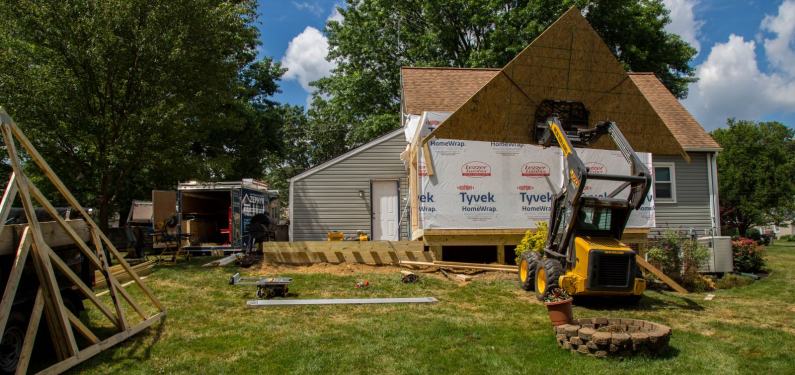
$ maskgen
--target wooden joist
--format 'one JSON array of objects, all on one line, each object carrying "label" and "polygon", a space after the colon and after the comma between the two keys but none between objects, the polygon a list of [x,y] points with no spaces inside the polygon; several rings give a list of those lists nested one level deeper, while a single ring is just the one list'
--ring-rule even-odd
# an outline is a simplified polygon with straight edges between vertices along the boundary
[{"label": "wooden joist", "polygon": [[[131,268],[140,276],[146,275],[151,273],[155,265],[156,261],[146,261],[148,262],[139,263]],[[133,279],[127,273],[121,265],[116,265],[109,268],[111,272],[118,282],[125,282]],[[96,270],[95,277],[94,288],[99,289],[107,287],[107,283],[102,273]]]},{"label": "wooden joist", "polygon": [[636,263],[651,273],[666,284],[679,293],[686,294],[688,293],[688,291],[665,274],[660,270],[653,266],[640,256],[636,256]]},{"label": "wooden joist", "polygon": [[301,242],[263,242],[263,252],[266,262],[278,264],[303,264],[326,263],[336,264],[347,263],[378,265],[397,265],[401,260],[428,261],[432,260],[430,253],[423,251],[423,243],[416,241],[305,241]]},{"label": "wooden joist", "polygon": [[437,261],[433,262],[409,261],[401,261],[400,265],[418,266],[431,267],[474,270],[493,271],[516,273],[518,272],[517,266],[511,266],[491,264],[466,263]]}]

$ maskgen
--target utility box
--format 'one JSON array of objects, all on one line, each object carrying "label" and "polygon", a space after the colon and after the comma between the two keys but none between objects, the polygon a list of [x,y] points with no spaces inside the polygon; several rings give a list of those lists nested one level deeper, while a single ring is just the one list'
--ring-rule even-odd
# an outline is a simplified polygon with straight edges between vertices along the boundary
[{"label": "utility box", "polygon": [[[245,243],[248,226],[253,216],[267,213],[274,225],[279,217],[278,191],[268,189],[268,185],[264,182],[252,179],[244,179],[240,181],[214,182],[201,182],[193,181],[178,184],[176,191],[153,191],[153,227],[156,232],[167,234],[167,238],[173,242],[178,237],[184,249],[191,250],[221,250],[234,251],[242,249]],[[166,239],[155,240],[153,247],[160,248],[171,246]]]},{"label": "utility box", "polygon": [[729,273],[733,271],[733,254],[731,244],[731,237],[725,236],[706,236],[697,238],[698,243],[708,248],[709,250],[709,256],[706,262],[701,268],[702,272],[709,273]]}]

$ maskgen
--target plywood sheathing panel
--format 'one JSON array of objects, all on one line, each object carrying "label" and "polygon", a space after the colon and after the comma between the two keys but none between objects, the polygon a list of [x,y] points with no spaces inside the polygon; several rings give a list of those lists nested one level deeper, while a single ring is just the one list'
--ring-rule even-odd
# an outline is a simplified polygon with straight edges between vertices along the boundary
[{"label": "plywood sheathing panel", "polygon": [[[422,142],[436,138],[533,144],[534,117],[536,106],[544,100],[566,100],[583,102],[590,113],[591,127],[600,121],[609,120],[615,121],[635,150],[657,154],[686,155],[680,142],[669,129],[608,47],[576,8],[571,8],[528,46],[426,138]],[[608,139],[594,144],[593,148],[615,149]]]}]

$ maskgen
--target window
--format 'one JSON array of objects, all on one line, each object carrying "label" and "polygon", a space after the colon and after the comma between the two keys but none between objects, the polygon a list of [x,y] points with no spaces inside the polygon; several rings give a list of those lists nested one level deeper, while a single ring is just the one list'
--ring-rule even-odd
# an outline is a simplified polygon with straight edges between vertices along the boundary
[{"label": "window", "polygon": [[577,225],[579,230],[590,231],[594,232],[599,231],[607,231],[611,230],[612,218],[612,209],[605,207],[593,207],[585,206],[580,209]]},{"label": "window", "polygon": [[675,169],[674,163],[654,163],[654,198],[656,203],[676,203],[676,198]]}]

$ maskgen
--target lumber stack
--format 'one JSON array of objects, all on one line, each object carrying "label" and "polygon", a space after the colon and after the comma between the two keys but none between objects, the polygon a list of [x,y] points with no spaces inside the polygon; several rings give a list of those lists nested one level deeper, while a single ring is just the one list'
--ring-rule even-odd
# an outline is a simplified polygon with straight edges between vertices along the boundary
[{"label": "lumber stack", "polygon": [[[109,268],[110,271],[115,279],[120,283],[131,280],[132,278],[121,265],[116,265]],[[135,271],[137,275],[141,276],[150,274],[155,265],[155,261],[151,260],[137,264],[131,267]],[[95,270],[95,277],[94,288],[98,289],[107,288],[107,281],[101,272]]]},{"label": "lumber stack", "polygon": [[422,243],[418,241],[303,241],[299,242],[263,242],[263,253],[265,261],[269,263],[282,264],[305,265],[319,263],[329,263],[334,264],[349,263],[375,265],[397,265],[402,261],[432,261],[432,256],[430,252],[425,251]]},{"label": "lumber stack", "polygon": [[435,261],[431,262],[413,261],[401,261],[400,264],[410,266],[433,267],[448,269],[475,270],[484,271],[495,271],[517,273],[518,269],[516,266],[493,264],[465,263],[461,262],[455,262]]}]

